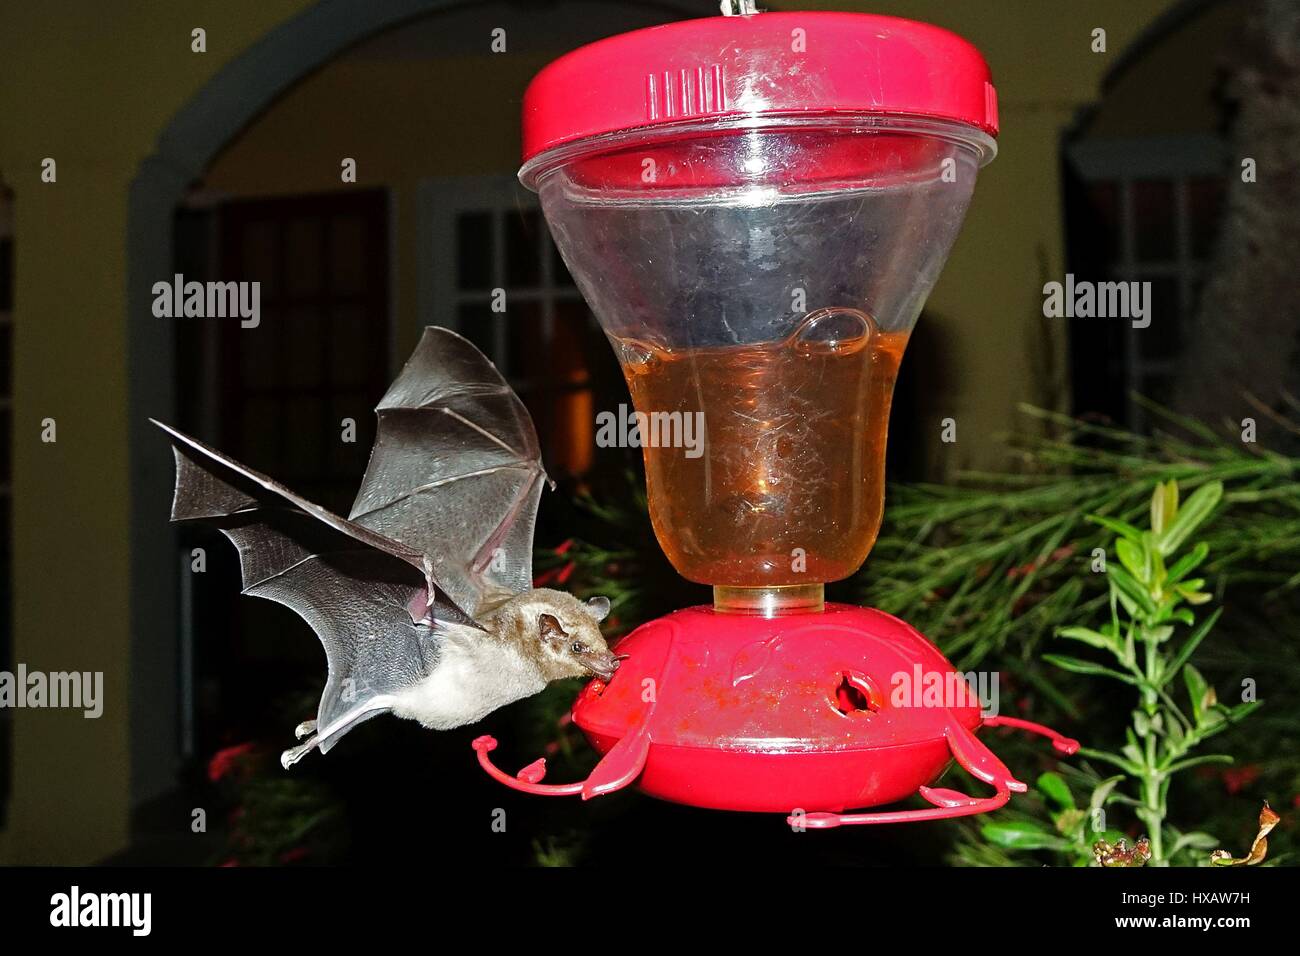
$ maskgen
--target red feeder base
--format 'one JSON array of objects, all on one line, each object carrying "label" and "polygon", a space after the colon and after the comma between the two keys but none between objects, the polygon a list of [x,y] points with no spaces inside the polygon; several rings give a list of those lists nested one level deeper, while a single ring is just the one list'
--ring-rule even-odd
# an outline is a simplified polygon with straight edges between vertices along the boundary
[{"label": "red feeder base", "polygon": [[[703,808],[786,813],[792,825],[814,828],[946,818],[990,811],[1026,789],[974,734],[982,726],[1011,725],[1047,735],[1061,753],[1075,753],[1078,743],[1030,721],[980,716],[980,705],[963,678],[926,638],[905,623],[878,610],[831,604],[821,612],[765,617],[716,613],[710,606],[686,609],[645,624],[617,644],[617,653],[628,656],[611,682],[593,680],[579,694],[572,716],[602,758],[585,782],[565,785],[544,784],[545,764],[540,759],[512,777],[493,766],[488,756],[497,741],[485,736],[473,742],[483,768],[505,785],[535,794],[599,796],[633,784],[650,796]],[[982,799],[929,786],[954,760],[996,792]],[[844,810],[892,803],[918,792],[934,806],[925,809],[845,814]]]}]

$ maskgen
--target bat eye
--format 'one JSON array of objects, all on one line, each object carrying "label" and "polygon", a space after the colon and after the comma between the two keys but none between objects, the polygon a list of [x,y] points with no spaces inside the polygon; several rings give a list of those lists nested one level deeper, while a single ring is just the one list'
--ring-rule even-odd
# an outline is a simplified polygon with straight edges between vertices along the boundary
[{"label": "bat eye", "polygon": [[584,645],[576,642],[571,645],[571,649],[573,653],[578,654],[582,653],[585,649]]}]

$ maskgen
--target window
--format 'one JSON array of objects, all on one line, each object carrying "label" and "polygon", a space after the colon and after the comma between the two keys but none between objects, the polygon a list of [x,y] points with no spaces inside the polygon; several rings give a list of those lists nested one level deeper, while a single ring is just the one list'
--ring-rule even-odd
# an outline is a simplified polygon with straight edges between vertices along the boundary
[{"label": "window", "polygon": [[494,361],[529,409],[536,423],[547,469],[555,478],[584,476],[594,464],[595,394],[604,394],[605,378],[621,379],[607,343],[561,259],[533,195],[508,177],[427,181],[421,187],[421,316],[424,324],[449,327],[466,336]]},{"label": "window", "polygon": [[[1076,175],[1067,212],[1071,269],[1079,279],[1151,282],[1151,326],[1139,330],[1130,323],[1113,321],[1104,329],[1086,320],[1074,323],[1071,339],[1077,408],[1081,411],[1106,410],[1140,431],[1147,420],[1133,393],[1166,405],[1170,399],[1174,374],[1190,322],[1194,318],[1205,269],[1218,228],[1225,183],[1222,168],[1223,146],[1213,138],[1187,138],[1127,141],[1085,141],[1070,148],[1069,155]],[[1105,390],[1121,397],[1119,406],[1106,408]]]},{"label": "window", "polygon": [[[221,447],[240,459],[251,461],[309,498],[346,513],[367,462],[374,435],[373,408],[387,387],[389,335],[388,327],[387,198],[382,192],[234,202],[222,206],[219,215],[221,279],[258,280],[261,284],[261,322],[257,328],[242,328],[237,321],[224,321],[220,327]],[[355,423],[354,441],[340,441],[345,418]]]},{"label": "window", "polygon": [[[178,324],[177,359],[181,427],[329,509],[347,515],[367,463],[375,432],[374,408],[388,386],[390,356],[388,194],[382,190],[222,202],[210,209],[184,211],[177,219],[175,268],[189,280],[260,282],[260,323],[247,329],[235,318],[189,318]],[[301,625],[288,610],[266,601],[229,599],[239,588],[239,562],[228,542],[210,526],[188,523],[177,527],[181,573],[180,679],[182,754],[207,753],[269,725],[288,688],[302,687],[319,666],[319,648],[301,639]],[[206,574],[189,574],[193,548],[206,552]],[[344,418],[355,422],[354,441],[343,441]]]}]

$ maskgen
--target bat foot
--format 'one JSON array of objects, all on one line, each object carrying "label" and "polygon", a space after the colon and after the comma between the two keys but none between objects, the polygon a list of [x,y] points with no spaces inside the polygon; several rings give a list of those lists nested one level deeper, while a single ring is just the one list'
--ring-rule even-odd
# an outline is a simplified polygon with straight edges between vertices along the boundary
[{"label": "bat foot", "polygon": [[313,735],[304,743],[296,747],[288,749],[282,752],[280,760],[282,766],[286,771],[305,756],[308,752],[316,747],[319,742],[319,738]]},{"label": "bat foot", "polygon": [[313,719],[302,722],[296,727],[294,732],[297,739],[301,740],[315,732],[317,725],[317,721]]}]

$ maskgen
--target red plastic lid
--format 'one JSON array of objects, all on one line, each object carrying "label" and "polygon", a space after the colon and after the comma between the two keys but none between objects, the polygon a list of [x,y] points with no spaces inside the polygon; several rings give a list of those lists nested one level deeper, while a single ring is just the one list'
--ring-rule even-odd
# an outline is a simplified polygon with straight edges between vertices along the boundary
[{"label": "red plastic lid", "polygon": [[737,116],[852,113],[927,117],[962,122],[996,137],[998,126],[996,95],[985,60],[973,45],[953,33],[924,23],[876,15],[817,12],[786,12],[691,20],[620,34],[575,50],[548,65],[533,80],[525,93],[523,113],[523,151],[525,163],[546,150],[596,135],[669,124]]}]

